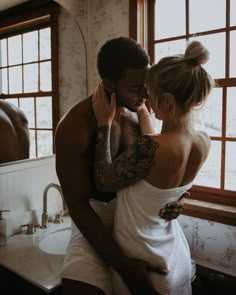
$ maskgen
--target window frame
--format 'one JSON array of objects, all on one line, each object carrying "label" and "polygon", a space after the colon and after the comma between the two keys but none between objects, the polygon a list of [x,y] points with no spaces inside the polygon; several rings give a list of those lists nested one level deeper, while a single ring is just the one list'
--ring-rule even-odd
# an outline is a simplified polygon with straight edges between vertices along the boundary
[{"label": "window frame", "polygon": [[[183,214],[209,220],[236,226],[236,192],[226,190],[200,186],[195,185],[190,191],[190,196],[188,200],[186,200],[183,211]],[[155,0],[130,0],[129,3],[130,12],[129,23],[129,36],[137,41],[146,49],[149,54],[151,63],[154,61],[154,52],[155,36],[154,32],[155,10]],[[226,108],[226,88],[229,87],[236,86],[236,78],[226,78],[224,79],[218,79],[217,82],[218,87],[222,87],[223,93],[223,116],[225,116]],[[229,77],[229,68],[227,65],[227,61],[229,58],[229,46],[227,43],[226,50],[226,77]],[[226,26],[229,26],[229,0],[226,0],[226,6],[227,21]],[[223,150],[225,146],[226,138],[224,134],[222,134],[221,141],[223,143]],[[188,29],[186,29],[186,34],[187,38],[191,37],[195,34],[189,34]],[[188,27],[189,20],[186,12],[186,27]],[[224,174],[221,173],[221,185],[224,180]],[[188,10],[189,1],[186,0],[186,10]],[[164,39],[166,40],[177,40],[178,38],[173,38]],[[229,35],[230,31],[226,29],[224,32]],[[213,32],[220,32],[224,30],[218,29]],[[210,137],[215,140],[220,138],[215,137]]]},{"label": "window frame", "polygon": [[[34,97],[34,98],[42,96],[52,96],[52,130],[52,136],[53,140],[52,145],[52,153],[55,154],[54,140],[56,127],[59,121],[59,80],[58,51],[58,23],[59,5],[52,1],[48,0],[38,1],[33,1],[27,2],[4,11],[0,12],[0,38],[2,39],[25,33],[32,31],[50,27],[51,31],[51,63],[52,83],[52,87],[51,91],[35,92],[31,93],[11,94],[0,94],[0,99],[28,97]],[[38,156],[38,145],[36,140],[36,158],[40,157],[42,156]],[[31,130],[42,130],[36,127]],[[35,110],[35,116],[37,116],[36,108]]]}]

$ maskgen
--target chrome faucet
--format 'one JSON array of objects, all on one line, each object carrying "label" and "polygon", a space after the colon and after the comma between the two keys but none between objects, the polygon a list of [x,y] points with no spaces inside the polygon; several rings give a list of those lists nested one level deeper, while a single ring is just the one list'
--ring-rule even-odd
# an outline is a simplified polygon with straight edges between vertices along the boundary
[{"label": "chrome faucet", "polygon": [[65,209],[66,211],[66,206],[63,195],[60,185],[53,183],[49,183],[45,188],[43,194],[43,208],[42,219],[42,223],[41,228],[47,228],[48,226],[48,221],[47,204],[47,198],[48,190],[53,187],[54,188],[60,193],[62,199],[63,205],[63,213]]}]

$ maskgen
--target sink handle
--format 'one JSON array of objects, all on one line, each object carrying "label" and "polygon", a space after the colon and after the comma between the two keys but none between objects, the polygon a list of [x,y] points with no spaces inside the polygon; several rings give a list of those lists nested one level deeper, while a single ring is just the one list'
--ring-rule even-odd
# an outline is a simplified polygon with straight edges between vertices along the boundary
[{"label": "sink handle", "polygon": [[63,222],[63,220],[62,215],[63,217],[63,212],[61,211],[57,213],[56,213],[54,221],[54,223],[58,224]]},{"label": "sink handle", "polygon": [[27,227],[26,232],[26,234],[34,234],[35,232],[35,228],[38,227],[39,227],[39,225],[29,224],[23,224],[25,225],[21,225],[21,227],[25,227],[26,226]]}]

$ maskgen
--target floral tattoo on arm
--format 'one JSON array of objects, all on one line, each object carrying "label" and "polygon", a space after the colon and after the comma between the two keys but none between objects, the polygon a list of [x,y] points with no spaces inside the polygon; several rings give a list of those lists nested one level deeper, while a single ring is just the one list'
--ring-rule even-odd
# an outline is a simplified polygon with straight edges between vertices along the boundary
[{"label": "floral tattoo on arm", "polygon": [[140,136],[133,144],[129,146],[125,152],[112,161],[111,153],[110,148],[110,126],[102,126],[98,128],[97,133],[96,151],[95,160],[95,177],[97,188],[103,191],[116,191],[120,189],[136,182],[147,175],[151,167],[154,163],[156,150],[159,146],[158,142],[153,141],[151,137],[147,135]]}]

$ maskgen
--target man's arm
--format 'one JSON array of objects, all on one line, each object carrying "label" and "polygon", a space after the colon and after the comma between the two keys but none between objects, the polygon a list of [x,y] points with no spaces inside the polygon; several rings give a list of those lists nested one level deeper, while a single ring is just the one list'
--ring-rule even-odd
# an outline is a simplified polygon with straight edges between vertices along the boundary
[{"label": "man's arm", "polygon": [[81,158],[76,160],[65,158],[61,160],[57,157],[57,171],[64,197],[68,207],[70,215],[76,225],[87,239],[104,259],[110,260],[109,262],[113,264],[117,264],[116,257],[112,254],[120,251],[122,256],[123,254],[115,244],[111,242],[110,233],[105,229],[101,220],[90,205],[89,200],[91,194],[89,177],[90,179],[90,173],[88,170],[88,164],[85,158]]},{"label": "man's arm", "polygon": [[[67,206],[72,219],[81,232],[102,257],[107,260],[112,264],[116,265],[118,262],[116,261],[117,257],[125,255],[122,252],[111,238],[110,233],[105,228],[100,218],[99,217],[90,205],[89,201],[92,195],[90,163],[91,159],[89,159],[86,150],[87,145],[83,143],[83,139],[81,140],[81,144],[79,145],[66,136],[65,132],[61,133],[60,127],[57,131],[55,143],[56,147],[56,170]],[[118,253],[117,255],[113,255],[113,253]]]}]

